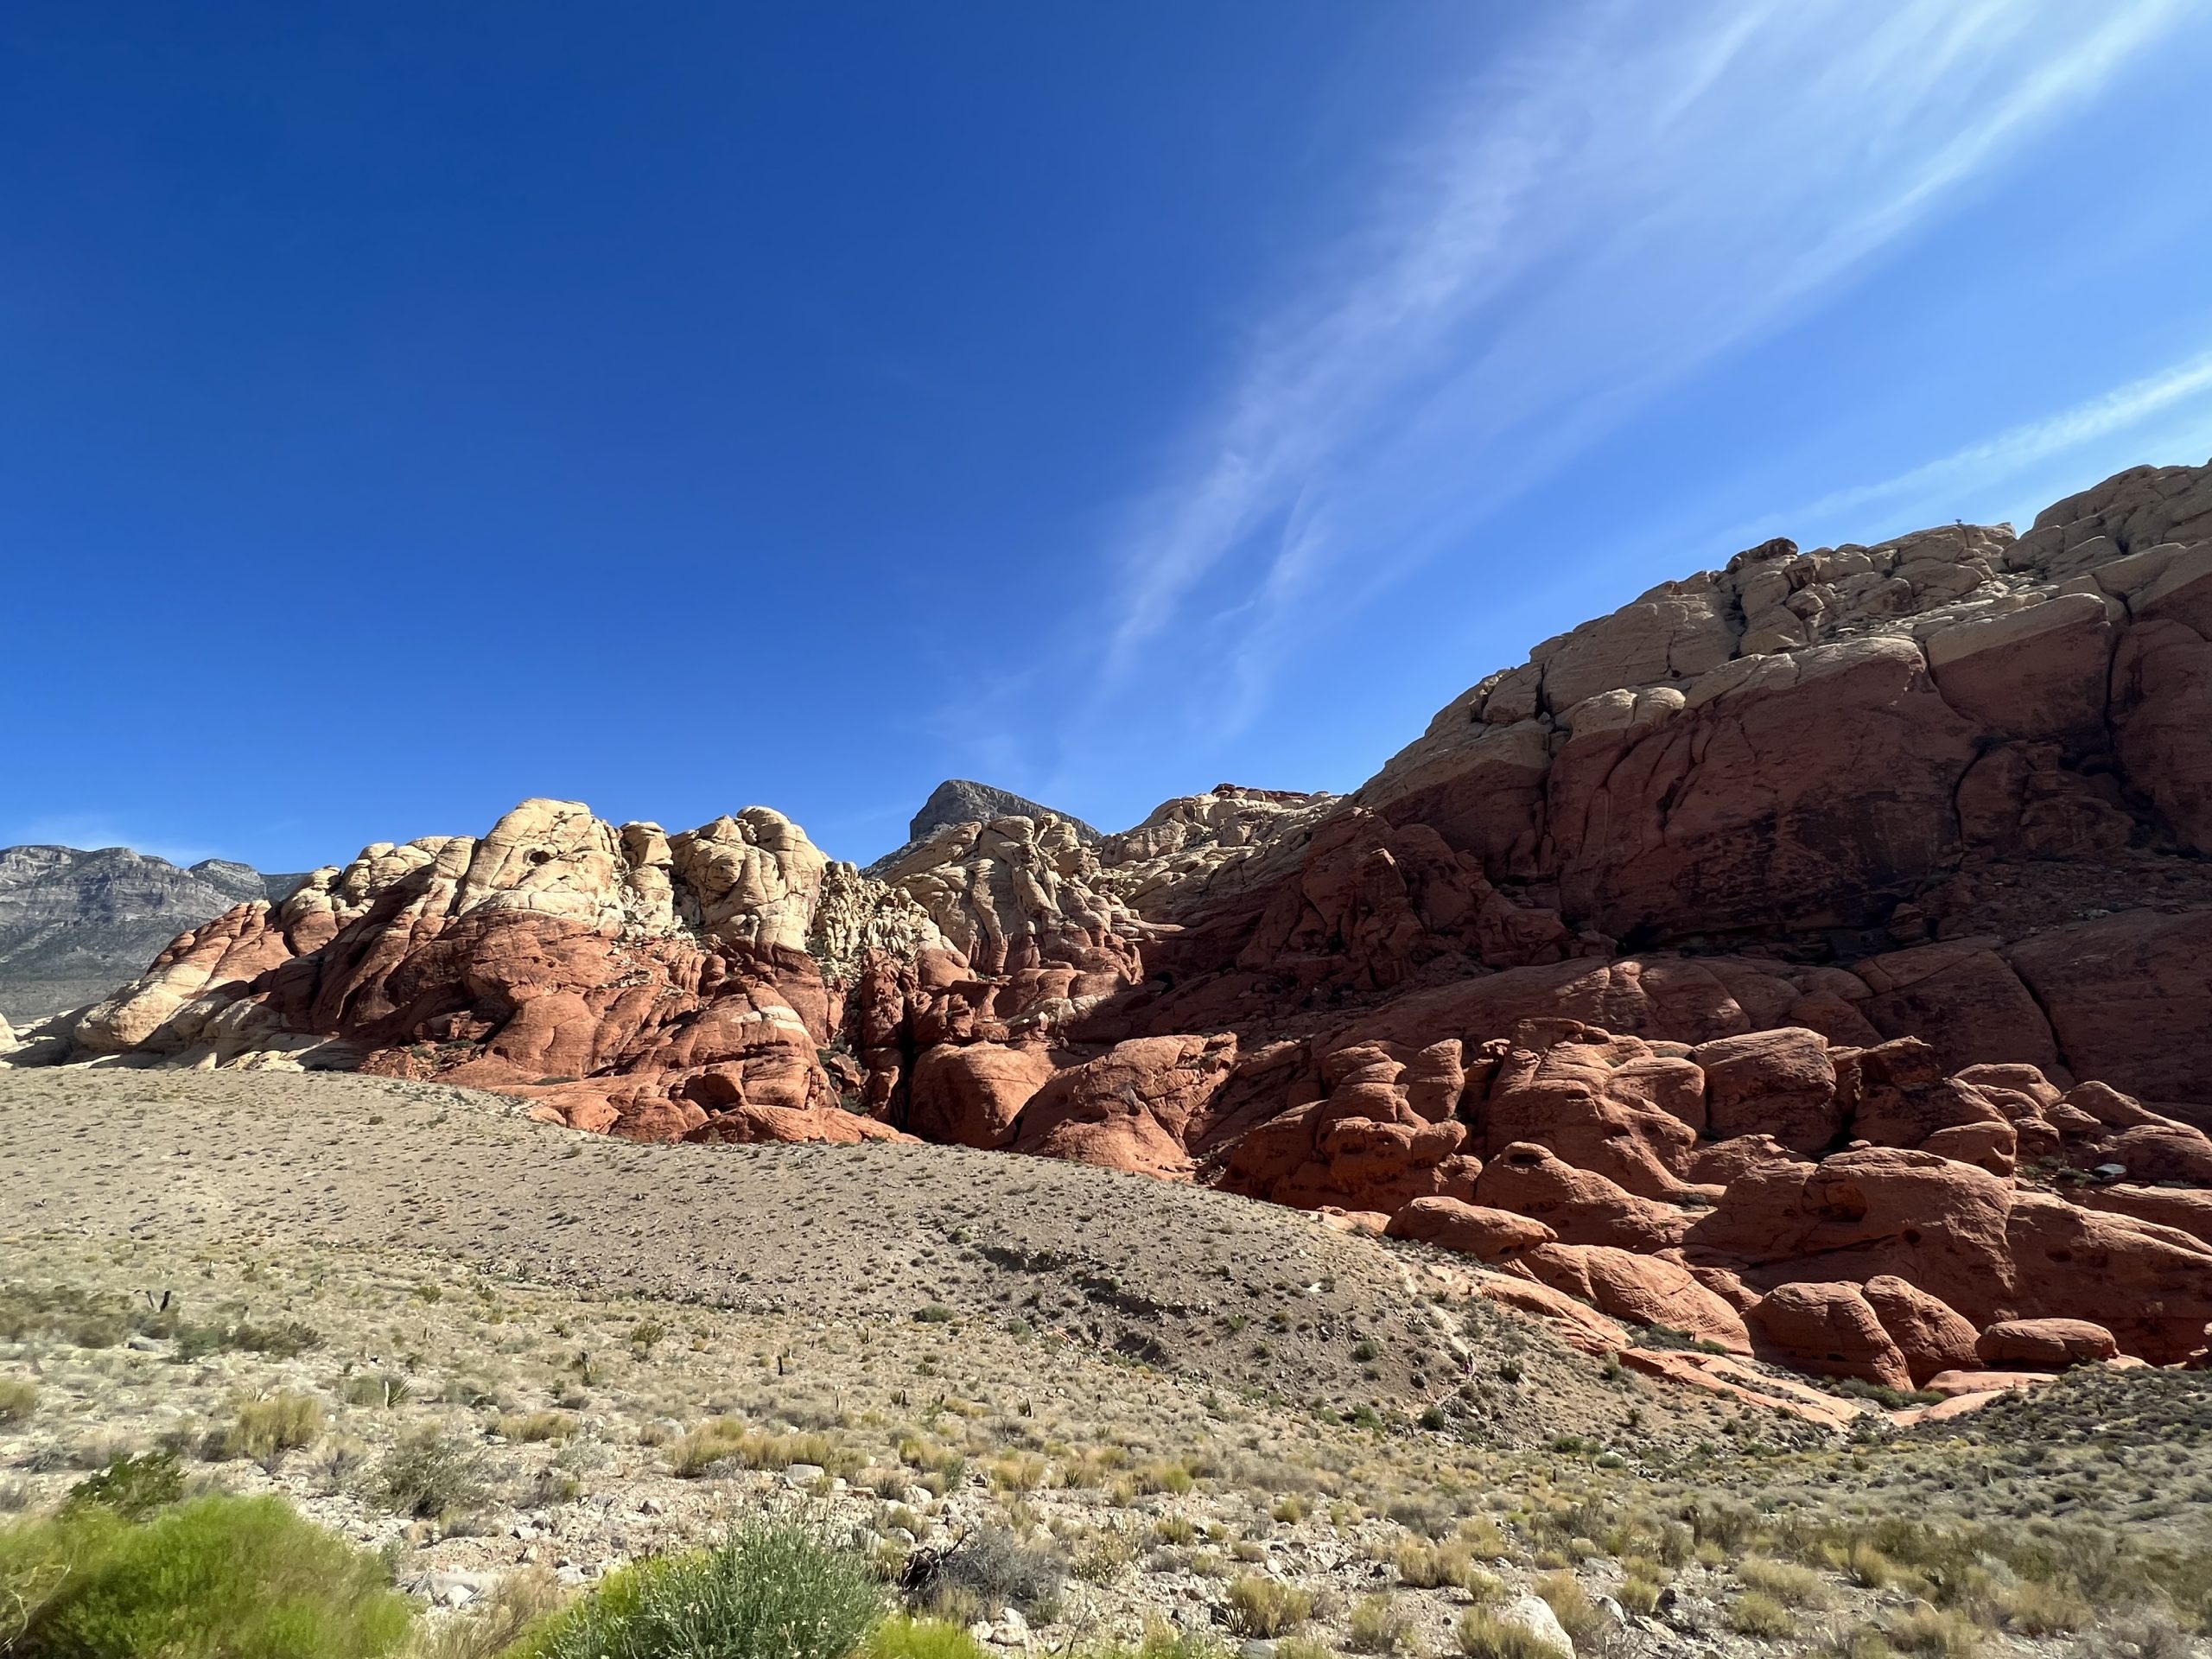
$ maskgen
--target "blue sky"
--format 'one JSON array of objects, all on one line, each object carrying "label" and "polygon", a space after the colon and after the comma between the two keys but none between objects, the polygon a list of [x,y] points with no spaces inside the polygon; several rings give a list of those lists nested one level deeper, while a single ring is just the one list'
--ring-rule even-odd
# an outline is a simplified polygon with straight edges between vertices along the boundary
[{"label": "blue sky", "polygon": [[756,802],[785,810],[839,856],[884,851],[940,777],[982,777],[1116,828],[1214,782],[1351,788],[1457,691],[1548,635],[1770,535],[1863,542],[1929,522],[2025,516],[2124,465],[2212,456],[2212,12],[2177,0],[1552,3],[677,6],[86,7],[20,0],[0,17],[0,834],[304,868],[382,838],[480,830],[516,798],[552,794],[680,827]]}]

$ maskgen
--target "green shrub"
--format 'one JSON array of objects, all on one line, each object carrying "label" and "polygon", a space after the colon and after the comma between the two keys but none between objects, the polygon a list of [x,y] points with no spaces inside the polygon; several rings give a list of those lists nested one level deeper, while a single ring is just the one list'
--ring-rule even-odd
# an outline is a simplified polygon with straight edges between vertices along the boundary
[{"label": "green shrub", "polygon": [[715,1464],[726,1462],[749,1469],[782,1470],[794,1464],[814,1464],[834,1474],[849,1478],[859,1472],[864,1460],[855,1452],[820,1433],[779,1434],[748,1427],[741,1418],[718,1417],[707,1420],[683,1437],[671,1454],[671,1470],[682,1478],[696,1478],[706,1474]]},{"label": "green shrub", "polygon": [[[256,1352],[278,1358],[291,1358],[321,1344],[321,1333],[296,1320],[261,1327],[242,1321],[230,1325],[177,1324],[168,1334],[174,1338],[175,1357],[187,1360],[201,1358],[216,1352],[232,1350]],[[143,1326],[149,1334],[164,1334],[151,1325]]]},{"label": "green shrub", "polygon": [[1863,1625],[1830,1638],[1829,1649],[1834,1659],[1895,1659],[1895,1651],[1880,1631],[1871,1625]]},{"label": "green shrub", "polygon": [[488,1498],[482,1452],[458,1438],[431,1428],[421,1432],[387,1452],[370,1484],[371,1495],[396,1514],[423,1518],[442,1518],[480,1508]]},{"label": "green shrub", "polygon": [[391,1589],[379,1560],[298,1517],[279,1499],[207,1497],[172,1509],[145,1523],[131,1524],[102,1504],[73,1505],[52,1519],[23,1522],[0,1534],[0,1600],[16,1625],[8,1651],[26,1659],[365,1659],[392,1652],[407,1637],[413,1619],[409,1602]]},{"label": "green shrub", "polygon": [[1859,1540],[1853,1542],[1843,1558],[1844,1569],[1854,1583],[1867,1589],[1879,1590],[1890,1584],[1897,1576],[1897,1567],[1880,1550],[1869,1541]]},{"label": "green shrub", "polygon": [[1223,1659],[1224,1649],[1217,1640],[1202,1632],[1179,1630],[1162,1619],[1148,1622],[1141,1643],[1135,1649],[1118,1642],[1078,1649],[1077,1659]]},{"label": "green shrub", "polygon": [[73,1487],[68,1496],[73,1504],[96,1504],[132,1521],[144,1519],[158,1510],[180,1502],[183,1495],[182,1475],[175,1452],[163,1450],[117,1459]]},{"label": "green shrub", "polygon": [[855,1659],[984,1659],[983,1650],[964,1627],[944,1621],[914,1618],[901,1614],[884,1619],[869,1632],[859,1649]]},{"label": "green shrub", "polygon": [[29,1420],[35,1411],[39,1395],[39,1389],[35,1383],[14,1378],[0,1378],[0,1424],[15,1425]]},{"label": "green shrub", "polygon": [[2032,1637],[2070,1633],[2089,1624],[2094,1615],[2082,1597],[2069,1587],[2026,1580],[2007,1587],[1999,1595],[1999,1614],[2008,1629]]},{"label": "green shrub", "polygon": [[1505,1619],[1483,1607],[1469,1609],[1459,1620],[1456,1633],[1460,1651],[1470,1659],[1568,1659],[1563,1649],[1543,1639],[1522,1624]]},{"label": "green shrub", "polygon": [[116,1511],[99,1504],[71,1503],[56,1515],[17,1522],[0,1528],[0,1653],[16,1654],[18,1640],[40,1622],[57,1595],[81,1582],[93,1564],[105,1558],[127,1522]]},{"label": "green shrub", "polygon": [[1046,1478],[1048,1466],[1043,1458],[1033,1453],[1014,1453],[995,1459],[985,1466],[985,1474],[994,1491],[1027,1494],[1034,1491]]},{"label": "green shrub", "polygon": [[511,1650],[511,1659],[671,1659],[675,1656],[713,1656],[713,1659],[844,1659],[882,1611],[880,1593],[866,1563],[852,1552],[830,1547],[803,1527],[757,1521],[742,1527],[714,1549],[641,1562],[616,1572],[590,1593],[553,1618]]},{"label": "green shrub", "polygon": [[1188,1468],[1180,1462],[1165,1461],[1147,1465],[1135,1471],[1135,1483],[1138,1491],[1147,1495],[1166,1493],[1179,1496],[1187,1495],[1194,1488],[1194,1478]]},{"label": "green shrub", "polygon": [[1648,1616],[1656,1611],[1665,1587],[1661,1584],[1635,1573],[1624,1578],[1616,1597],[1626,1611],[1640,1616]]},{"label": "green shrub", "polygon": [[1242,1576],[1230,1585],[1227,1596],[1229,1629],[1237,1636],[1273,1639],[1302,1624],[1313,1614],[1313,1599],[1310,1592],[1261,1574]]},{"label": "green shrub", "polygon": [[342,1386],[341,1395],[346,1405],[376,1408],[391,1408],[404,1403],[413,1392],[407,1378],[394,1373],[362,1373],[347,1377]]},{"label": "green shrub", "polygon": [[508,1440],[524,1443],[564,1442],[577,1433],[581,1426],[576,1417],[558,1411],[543,1410],[524,1414],[508,1414],[498,1418],[494,1431]]},{"label": "green shrub", "polygon": [[1139,1541],[1134,1530],[1109,1523],[1083,1535],[1071,1567],[1075,1576],[1090,1583],[1106,1585],[1120,1578],[1135,1559]]}]

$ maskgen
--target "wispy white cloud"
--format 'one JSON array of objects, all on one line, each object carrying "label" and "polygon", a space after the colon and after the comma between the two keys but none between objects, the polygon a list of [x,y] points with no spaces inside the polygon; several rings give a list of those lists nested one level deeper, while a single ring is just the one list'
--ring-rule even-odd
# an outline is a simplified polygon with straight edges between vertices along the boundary
[{"label": "wispy white cloud", "polygon": [[1166,638],[1213,637],[1215,678],[1201,696],[1216,729],[1232,729],[1262,707],[1278,664],[1313,626],[1319,594],[1352,600],[1395,578],[1586,447],[1668,385],[1828,295],[2100,89],[2177,22],[2183,0],[1917,0],[1875,10],[1841,0],[1689,0],[1662,8],[1595,0],[1547,11],[1540,28],[1459,87],[1389,172],[1375,219],[1324,254],[1249,340],[1217,402],[1192,424],[1166,482],[1133,510],[1112,554],[1115,584],[1095,715],[1102,716]]},{"label": "wispy white cloud", "polygon": [[[1802,507],[1762,520],[1750,533],[1778,523],[1819,530],[1853,514],[1868,518],[1909,509],[1923,511],[1941,501],[1970,502],[2054,458],[2072,456],[2108,436],[2139,432],[2159,416],[2212,398],[2212,349],[2032,422],[2023,423],[1883,480],[1837,491]],[[2193,432],[2200,439],[2212,432],[2212,407],[2195,410],[2177,432],[2161,433],[2152,447],[2163,449]],[[2201,442],[2190,459],[2202,460]]]}]

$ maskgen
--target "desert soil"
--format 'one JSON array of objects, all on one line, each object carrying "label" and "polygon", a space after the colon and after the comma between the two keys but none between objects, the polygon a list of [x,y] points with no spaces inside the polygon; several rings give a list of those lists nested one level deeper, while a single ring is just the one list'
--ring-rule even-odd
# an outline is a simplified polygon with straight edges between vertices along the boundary
[{"label": "desert soil", "polygon": [[[1566,1350],[1541,1324],[1423,1295],[1421,1249],[1342,1236],[1293,1211],[1080,1166],[938,1147],[640,1147],[533,1124],[510,1101],[441,1086],[338,1077],[77,1070],[0,1073],[0,1376],[34,1389],[35,1402],[0,1417],[0,1503],[42,1504],[120,1453],[171,1447],[197,1481],[284,1493],[312,1516],[391,1554],[399,1580],[442,1604],[467,1607],[525,1570],[578,1585],[636,1554],[699,1541],[753,1506],[804,1507],[886,1561],[1001,1526],[1071,1569],[1065,1591],[1031,1609],[969,1608],[1005,1646],[1051,1647],[1156,1623],[1236,1630],[1240,1586],[1260,1578],[1312,1598],[1301,1630],[1336,1651],[1451,1652],[1465,1609],[1543,1589],[1573,1611],[1584,1653],[1874,1652],[1870,1633],[2052,1654],[2170,1637],[2212,1554],[2212,1397],[2196,1374],[2086,1376],[1961,1425],[1841,1439],[1691,1395]],[[414,1516],[384,1489],[399,1453],[433,1441],[456,1470],[456,1500]],[[312,1408],[302,1444],[253,1449],[237,1443],[242,1413],[281,1399]],[[1867,1571],[1855,1544],[1896,1555],[1893,1572]]]}]

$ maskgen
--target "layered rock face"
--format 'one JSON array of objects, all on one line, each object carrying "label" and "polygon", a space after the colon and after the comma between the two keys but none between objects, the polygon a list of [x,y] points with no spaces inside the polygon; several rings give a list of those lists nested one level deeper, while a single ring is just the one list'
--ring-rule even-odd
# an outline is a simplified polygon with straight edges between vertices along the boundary
[{"label": "layered rock face", "polygon": [[528,802],[483,836],[375,846],[276,905],[246,904],[175,942],[136,986],[38,1043],[104,1064],[351,1065],[508,1090],[570,1125],[647,1137],[845,1139],[902,1134],[1207,1182],[1459,1252],[1502,1298],[1561,1317],[1589,1343],[1663,1325],[1715,1348],[1891,1385],[2120,1355],[2172,1363],[2202,1351],[2211,1313],[2212,949],[2212,467],[2128,472],[2048,511],[2029,531],[1949,525],[1874,547],[1761,546],[1536,648],[1524,665],[1485,677],[1350,798],[1217,786],[1103,838],[1041,809],[940,822],[867,874],[828,860],[787,819],[758,808],[681,835]]},{"label": "layered rock face", "polygon": [[0,848],[0,1014],[26,1021],[89,1003],[130,979],[180,931],[200,925],[240,902],[285,894],[302,879],[297,875],[265,875],[247,865],[212,858],[185,868],[118,846],[90,852],[53,844]]}]

